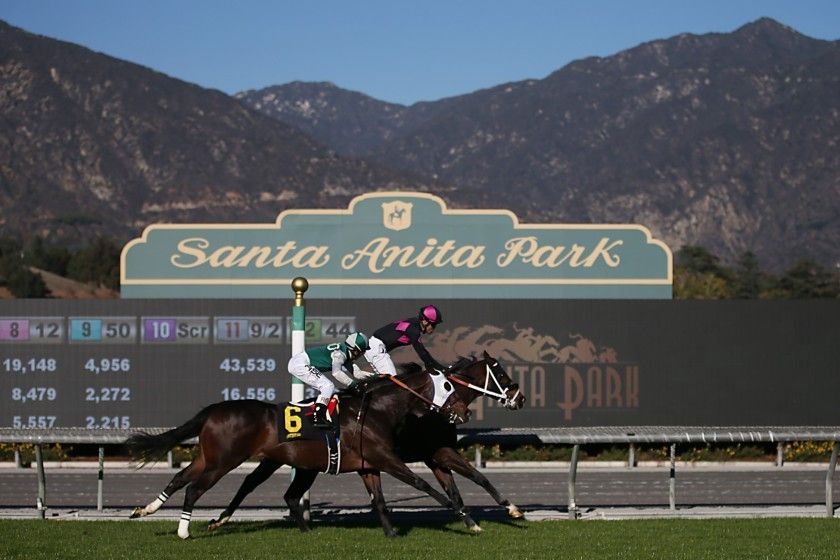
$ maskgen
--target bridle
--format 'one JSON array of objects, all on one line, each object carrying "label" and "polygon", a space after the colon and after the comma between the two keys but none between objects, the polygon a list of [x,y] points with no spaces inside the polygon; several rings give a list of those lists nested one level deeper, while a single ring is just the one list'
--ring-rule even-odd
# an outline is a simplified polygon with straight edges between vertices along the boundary
[{"label": "bridle", "polygon": [[[467,387],[484,395],[494,399],[503,404],[504,407],[512,410],[516,408],[516,401],[521,393],[517,383],[513,383],[506,387],[502,386],[493,368],[499,365],[497,361],[492,364],[485,360],[486,375],[483,387],[475,385],[460,377],[455,373],[447,374],[447,378],[454,383]],[[512,389],[516,390],[512,397],[508,397],[506,391]],[[495,388],[490,384],[491,380]]]}]

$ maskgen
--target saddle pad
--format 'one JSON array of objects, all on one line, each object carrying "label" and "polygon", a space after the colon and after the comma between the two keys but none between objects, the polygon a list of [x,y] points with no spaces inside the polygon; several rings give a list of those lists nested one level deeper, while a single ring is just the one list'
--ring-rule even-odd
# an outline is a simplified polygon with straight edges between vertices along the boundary
[{"label": "saddle pad", "polygon": [[278,443],[297,440],[311,440],[322,441],[324,433],[338,430],[337,411],[331,411],[332,429],[326,429],[318,428],[313,425],[314,415],[314,409],[313,404],[288,402],[278,404]]},{"label": "saddle pad", "polygon": [[312,404],[298,403],[279,403],[278,408],[278,443],[307,440],[324,442],[328,459],[327,468],[324,472],[330,474],[338,474],[340,462],[340,444],[338,414],[338,406],[333,404],[338,400],[331,402],[328,408],[330,417],[333,427],[329,429],[318,428],[313,425],[314,411]]}]

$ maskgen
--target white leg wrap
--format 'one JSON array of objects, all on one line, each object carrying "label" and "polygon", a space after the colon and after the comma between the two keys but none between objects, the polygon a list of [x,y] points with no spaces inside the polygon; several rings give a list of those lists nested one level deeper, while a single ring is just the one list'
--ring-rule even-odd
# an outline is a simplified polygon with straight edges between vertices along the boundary
[{"label": "white leg wrap", "polygon": [[190,537],[189,530],[189,525],[191,517],[191,512],[182,511],[177,533],[181,539],[186,539]]},{"label": "white leg wrap", "polygon": [[148,515],[155,513],[168,499],[169,497],[165,492],[161,492],[161,494],[151,503],[146,506],[145,510],[145,514]]}]

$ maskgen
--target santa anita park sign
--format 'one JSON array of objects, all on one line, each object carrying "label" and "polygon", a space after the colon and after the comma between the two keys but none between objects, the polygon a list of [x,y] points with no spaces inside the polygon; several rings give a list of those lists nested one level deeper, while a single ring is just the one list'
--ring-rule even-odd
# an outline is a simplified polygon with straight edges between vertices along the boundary
[{"label": "santa anita park sign", "polygon": [[346,210],[303,209],[282,211],[274,224],[158,224],[147,227],[141,237],[126,244],[121,255],[121,296],[128,298],[289,298],[291,279],[301,275],[309,280],[308,298],[462,298],[513,299],[606,298],[654,299],[671,298],[672,283],[672,253],[642,225],[550,224],[524,224],[509,210],[450,210],[439,196],[414,192],[377,192],[354,197]]}]

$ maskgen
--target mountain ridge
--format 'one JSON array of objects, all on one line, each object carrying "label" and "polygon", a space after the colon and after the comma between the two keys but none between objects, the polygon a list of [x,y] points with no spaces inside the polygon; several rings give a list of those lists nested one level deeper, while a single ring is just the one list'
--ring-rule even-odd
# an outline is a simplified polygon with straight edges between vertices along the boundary
[{"label": "mountain ridge", "polygon": [[342,158],[295,127],[283,124],[250,109],[218,90],[207,90],[144,67],[90,51],[83,47],[34,35],[6,24],[0,27],[0,69],[4,78],[0,94],[0,204],[6,210],[0,218],[0,229],[11,233],[69,238],[103,234],[128,240],[149,224],[160,221],[269,221],[287,207],[345,204],[352,196],[367,191],[372,183],[381,187],[426,190],[435,183],[357,158]]},{"label": "mountain ridge", "polygon": [[[840,42],[809,38],[767,17],[727,33],[687,34],[651,41],[606,57],[591,57],[574,61],[542,78],[503,84],[424,106],[425,115],[407,124],[413,106],[401,108],[401,130],[354,145],[343,143],[341,112],[352,112],[352,104],[331,109],[335,115],[329,125],[317,120],[317,112],[302,120],[264,106],[259,109],[284,122],[291,122],[341,153],[353,153],[456,185],[462,195],[476,204],[506,206],[528,221],[593,222],[634,222],[644,224],[675,248],[685,244],[704,244],[731,263],[744,251],[755,250],[762,262],[777,270],[792,263],[799,256],[811,256],[832,266],[840,261],[836,240],[840,232],[840,162],[833,147],[840,141],[840,89],[835,71]],[[280,86],[274,93],[287,93],[297,103],[305,102]]]},{"label": "mountain ridge", "polygon": [[730,263],[746,250],[754,250],[763,265],[777,271],[808,255],[833,267],[840,259],[840,53],[840,42],[812,39],[767,17],[727,33],[687,34],[646,42],[613,55],[575,60],[541,78],[509,82],[470,93],[406,106],[387,102],[325,82],[294,82],[228,96],[77,45],[32,34],[0,21],[0,207],[0,234],[73,240],[104,234],[125,242],[155,222],[270,222],[285,208],[344,208],[352,197],[373,190],[418,190],[436,193],[452,207],[508,208],[524,222],[643,224],[675,250],[685,244],[704,245]]}]

